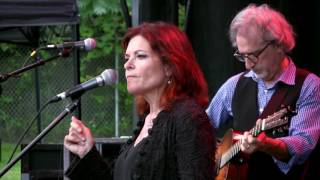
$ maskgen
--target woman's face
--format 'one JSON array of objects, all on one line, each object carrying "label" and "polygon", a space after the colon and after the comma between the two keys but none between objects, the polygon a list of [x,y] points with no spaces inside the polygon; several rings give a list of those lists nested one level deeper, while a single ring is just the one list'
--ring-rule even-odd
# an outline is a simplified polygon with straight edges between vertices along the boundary
[{"label": "woman's face", "polygon": [[145,96],[152,95],[161,96],[163,90],[166,85],[169,78],[170,74],[169,70],[163,65],[158,55],[154,53],[150,46],[149,42],[142,36],[139,35],[134,37],[130,40],[125,53],[125,62],[124,66],[125,70],[125,74],[127,82],[127,89],[130,94],[137,95],[141,95]]}]

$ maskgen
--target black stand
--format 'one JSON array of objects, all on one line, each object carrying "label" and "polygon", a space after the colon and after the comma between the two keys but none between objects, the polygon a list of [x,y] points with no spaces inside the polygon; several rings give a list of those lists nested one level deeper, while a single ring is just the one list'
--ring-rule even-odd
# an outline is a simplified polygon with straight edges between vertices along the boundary
[{"label": "black stand", "polygon": [[77,107],[79,101],[78,99],[74,101],[63,110],[47,127],[36,137],[20,152],[21,153],[17,155],[17,157],[10,161],[0,172],[0,178],[19,160],[33,147],[35,146],[37,142],[38,142],[50,131],[66,116],[70,113],[73,112],[76,107]]},{"label": "black stand", "polygon": [[43,65],[48,62],[60,57],[67,57],[71,54],[70,53],[68,49],[64,49],[56,55],[47,59],[48,60],[43,60],[41,59],[36,62],[14,71],[6,74],[0,74],[0,82],[4,82],[5,81],[9,78],[13,76],[19,75],[20,74],[24,72],[34,68],[35,67]]},{"label": "black stand", "polygon": [[2,159],[2,150],[1,143],[2,143],[1,140],[1,136],[0,138],[0,162]]}]

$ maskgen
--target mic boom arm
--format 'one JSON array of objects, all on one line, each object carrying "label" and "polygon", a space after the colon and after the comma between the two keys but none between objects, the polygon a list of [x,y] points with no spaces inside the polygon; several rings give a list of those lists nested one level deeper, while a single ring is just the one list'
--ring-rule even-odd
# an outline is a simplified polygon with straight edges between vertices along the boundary
[{"label": "mic boom arm", "polygon": [[46,63],[51,61],[57,58],[62,57],[68,57],[70,53],[69,54],[69,50],[64,49],[56,55],[51,57],[46,60],[41,59],[37,61],[36,62],[23,67],[12,72],[5,74],[0,74],[0,83],[5,81],[11,77],[14,76],[16,76],[24,72],[34,68],[35,67],[43,65]]}]

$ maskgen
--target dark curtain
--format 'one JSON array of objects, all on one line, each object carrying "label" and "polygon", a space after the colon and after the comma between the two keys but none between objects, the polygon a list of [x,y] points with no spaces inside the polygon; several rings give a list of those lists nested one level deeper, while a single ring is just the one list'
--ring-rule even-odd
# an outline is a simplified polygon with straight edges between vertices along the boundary
[{"label": "dark curtain", "polygon": [[132,20],[133,26],[135,26],[144,22],[163,21],[168,22],[174,24],[178,24],[178,0],[132,0]]},{"label": "dark curtain", "polygon": [[292,24],[294,29],[296,33],[296,46],[291,55],[294,61],[297,65],[310,71],[320,76],[320,61],[319,56],[320,44],[319,46],[320,38],[320,1],[315,0],[303,1],[295,1],[285,0],[279,1],[273,0],[272,5],[284,14],[289,22]]}]

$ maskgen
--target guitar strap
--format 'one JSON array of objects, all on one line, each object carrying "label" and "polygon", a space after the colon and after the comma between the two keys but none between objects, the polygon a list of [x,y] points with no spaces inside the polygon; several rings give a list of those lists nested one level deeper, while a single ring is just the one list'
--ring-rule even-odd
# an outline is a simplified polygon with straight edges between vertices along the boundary
[{"label": "guitar strap", "polygon": [[281,106],[289,106],[293,109],[295,109],[296,103],[300,95],[300,92],[303,85],[303,83],[309,72],[305,70],[297,68],[295,81],[295,85],[291,86],[291,85],[284,84],[283,82],[279,82],[276,91],[272,97],[262,113],[259,118],[265,118],[269,115],[281,109]]}]

